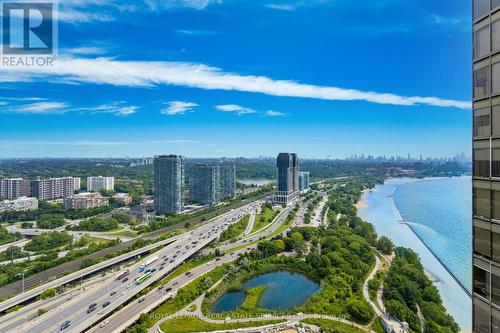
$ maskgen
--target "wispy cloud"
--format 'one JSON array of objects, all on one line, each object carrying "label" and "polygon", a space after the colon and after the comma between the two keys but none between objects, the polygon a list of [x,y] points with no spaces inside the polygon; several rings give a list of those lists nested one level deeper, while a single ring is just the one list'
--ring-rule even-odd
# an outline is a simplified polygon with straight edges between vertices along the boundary
[{"label": "wispy cloud", "polygon": [[161,111],[162,114],[169,115],[174,115],[183,114],[190,111],[194,108],[198,106],[198,104],[192,102],[176,101],[171,101],[169,102],[168,103],[168,107],[167,107]]},{"label": "wispy cloud", "polygon": [[218,31],[204,30],[190,30],[187,29],[183,30],[176,30],[176,33],[189,36],[205,36],[217,34],[219,33]]},{"label": "wispy cloud", "polygon": [[59,114],[64,113],[68,106],[66,103],[54,102],[42,101],[44,102],[39,102],[27,104],[19,105],[11,105],[4,108],[0,108],[0,112],[7,113],[33,114]]},{"label": "wispy cloud", "polygon": [[76,24],[77,23],[103,22],[110,22],[115,20],[115,18],[108,14],[98,13],[81,10],[73,9],[61,9],[58,14],[58,20],[63,22]]},{"label": "wispy cloud", "polygon": [[287,11],[293,11],[297,8],[296,7],[294,4],[277,4],[271,3],[273,4],[267,4],[266,7],[273,9]]},{"label": "wispy cloud", "polygon": [[62,50],[64,54],[65,53],[72,55],[102,55],[107,53],[106,49],[102,47],[92,46],[88,46],[86,47],[82,47],[70,48]]},{"label": "wispy cloud", "polygon": [[8,140],[0,140],[0,146],[5,145],[9,147],[16,146],[34,146],[32,145],[43,146],[52,145],[59,146],[63,145],[64,146],[87,146],[116,145],[124,145],[131,144],[131,142],[121,141],[110,141],[88,140],[56,141],[50,140],[51,141],[43,140]]},{"label": "wispy cloud", "polygon": [[105,104],[93,107],[78,108],[77,111],[88,111],[92,114],[104,113],[108,113],[120,116],[126,116],[131,115],[135,113],[139,110],[139,106],[122,105],[126,102],[120,101],[118,102],[114,102],[110,104]]},{"label": "wispy cloud", "polygon": [[194,9],[201,10],[212,4],[222,3],[222,0],[145,0],[146,5],[152,10],[168,9],[172,8],[185,7]]},{"label": "wispy cloud", "polygon": [[361,101],[382,104],[411,106],[421,104],[442,107],[454,107],[464,109],[471,109],[471,101],[461,101],[436,97],[406,96],[390,93],[385,93],[330,86],[322,86],[302,83],[290,80],[278,80],[263,76],[243,75],[227,72],[217,68],[195,63],[152,61],[123,61],[107,58],[84,59],[80,58],[63,58],[58,60],[58,65],[50,68],[20,67],[6,67],[0,66],[0,77],[9,82],[18,82],[42,80],[63,80],[69,83],[86,83],[136,87],[151,87],[161,85],[173,85],[212,90],[225,90],[267,94],[273,96],[306,98],[326,100]]},{"label": "wispy cloud", "polygon": [[232,112],[238,114],[236,115],[252,114],[258,112],[254,110],[253,109],[234,104],[228,104],[226,105],[217,105],[215,108],[218,110],[225,112]]},{"label": "wispy cloud", "polygon": [[285,113],[271,110],[269,110],[265,112],[266,117],[267,116],[274,117],[286,116],[286,114]]}]

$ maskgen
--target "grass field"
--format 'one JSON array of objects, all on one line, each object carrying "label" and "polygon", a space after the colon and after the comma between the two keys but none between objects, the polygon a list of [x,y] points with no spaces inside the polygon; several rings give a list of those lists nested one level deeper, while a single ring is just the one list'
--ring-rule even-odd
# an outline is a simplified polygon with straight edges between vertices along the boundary
[{"label": "grass field", "polygon": [[266,226],[270,225],[276,214],[273,210],[267,207],[265,207],[265,209],[261,214],[257,214],[255,217],[255,221],[252,229],[250,233],[251,234],[265,227]]},{"label": "grass field", "polygon": [[281,321],[263,321],[243,323],[219,324],[214,324],[205,322],[197,318],[175,318],[164,322],[160,327],[164,333],[181,333],[200,332],[204,332],[222,330],[235,330],[239,328],[255,327],[262,326],[279,323]]}]

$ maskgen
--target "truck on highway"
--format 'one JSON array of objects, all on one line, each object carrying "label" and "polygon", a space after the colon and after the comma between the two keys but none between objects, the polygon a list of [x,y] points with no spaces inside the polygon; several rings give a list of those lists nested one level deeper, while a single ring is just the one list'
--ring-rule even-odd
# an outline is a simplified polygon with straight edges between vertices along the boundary
[{"label": "truck on highway", "polygon": [[145,260],[141,265],[140,270],[142,271],[148,266],[154,262],[159,259],[158,255],[155,255]]},{"label": "truck on highway", "polygon": [[119,280],[120,280],[129,275],[129,270],[124,270],[126,271],[123,271],[116,276],[116,279]]}]

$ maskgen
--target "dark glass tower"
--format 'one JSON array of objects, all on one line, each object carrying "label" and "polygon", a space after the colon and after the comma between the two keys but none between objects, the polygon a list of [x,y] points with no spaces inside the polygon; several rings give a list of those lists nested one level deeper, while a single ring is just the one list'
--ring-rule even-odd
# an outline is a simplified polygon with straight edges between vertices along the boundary
[{"label": "dark glass tower", "polygon": [[182,156],[174,155],[163,155],[154,157],[154,203],[155,211],[161,214],[178,213],[182,211],[184,206],[184,162]]},{"label": "dark glass tower", "polygon": [[217,204],[220,199],[221,184],[220,179],[220,166],[211,164],[196,164],[189,168],[188,176],[189,190],[189,201],[207,205]]},{"label": "dark glass tower", "polygon": [[479,333],[500,332],[500,0],[473,0],[473,256],[472,260],[473,268],[473,331]]},{"label": "dark glass tower", "polygon": [[279,153],[277,157],[277,187],[276,192],[273,198],[273,202],[279,204],[288,204],[298,197],[299,193],[299,163],[297,154],[293,153]]}]

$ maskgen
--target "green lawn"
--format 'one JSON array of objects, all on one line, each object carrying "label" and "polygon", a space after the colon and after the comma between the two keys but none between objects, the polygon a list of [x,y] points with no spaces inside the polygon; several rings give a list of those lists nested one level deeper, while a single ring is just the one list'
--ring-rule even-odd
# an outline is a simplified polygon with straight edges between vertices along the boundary
[{"label": "green lawn", "polygon": [[361,333],[365,331],[359,329],[353,326],[338,322],[324,319],[306,319],[301,322],[314,325],[321,327],[324,332],[347,333]]},{"label": "green lawn", "polygon": [[171,319],[161,324],[160,329],[165,333],[179,333],[202,332],[222,330],[234,330],[239,328],[256,327],[279,323],[281,321],[263,321],[243,323],[219,324],[214,324],[205,322],[197,318],[174,318],[176,319]]},{"label": "green lawn", "polygon": [[255,217],[255,221],[252,229],[250,233],[252,234],[253,233],[265,227],[265,226],[269,226],[272,221],[276,215],[276,213],[271,209],[265,206],[265,210],[261,213],[263,214],[257,214]]}]

